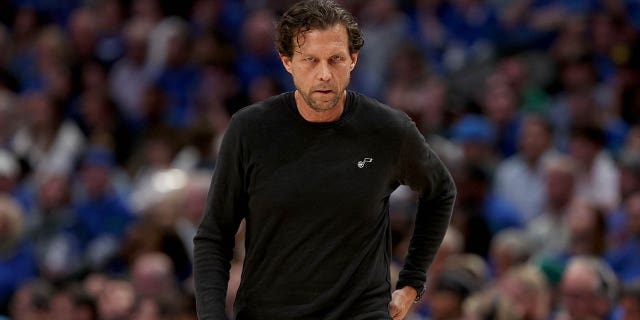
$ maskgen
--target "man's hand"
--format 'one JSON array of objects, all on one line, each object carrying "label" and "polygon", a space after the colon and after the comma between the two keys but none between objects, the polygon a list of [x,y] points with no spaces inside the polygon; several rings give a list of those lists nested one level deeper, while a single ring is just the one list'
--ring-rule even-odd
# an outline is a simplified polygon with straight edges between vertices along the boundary
[{"label": "man's hand", "polygon": [[390,314],[394,320],[400,320],[404,319],[408,312],[411,306],[414,302],[418,294],[415,288],[410,286],[406,286],[402,288],[393,292],[392,295],[392,299],[389,305],[389,310]]}]

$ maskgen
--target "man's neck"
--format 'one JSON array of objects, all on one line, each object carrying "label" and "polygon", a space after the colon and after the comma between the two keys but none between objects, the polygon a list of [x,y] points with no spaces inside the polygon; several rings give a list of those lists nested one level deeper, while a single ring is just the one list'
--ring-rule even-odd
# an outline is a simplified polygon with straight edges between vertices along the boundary
[{"label": "man's neck", "polygon": [[315,122],[319,123],[326,122],[332,122],[338,120],[342,114],[344,110],[345,103],[346,97],[345,93],[342,97],[334,107],[328,110],[322,111],[318,111],[310,107],[302,97],[298,91],[296,90],[294,95],[297,109],[300,114],[306,121],[311,122]]}]

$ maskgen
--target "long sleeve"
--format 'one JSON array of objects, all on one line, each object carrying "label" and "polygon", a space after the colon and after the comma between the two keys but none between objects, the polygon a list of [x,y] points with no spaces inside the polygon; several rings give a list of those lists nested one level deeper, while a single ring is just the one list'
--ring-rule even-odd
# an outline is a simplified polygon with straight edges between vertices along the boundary
[{"label": "long sleeve", "polygon": [[203,219],[194,238],[194,272],[197,310],[199,319],[226,319],[225,310],[225,304],[230,267],[235,241],[235,235],[242,219],[248,211],[247,196],[244,179],[245,175],[245,167],[243,153],[242,137],[239,121],[234,118],[226,132],[222,144],[210,189]]},{"label": "long sleeve", "polygon": [[429,147],[412,121],[406,128],[399,157],[400,182],[408,186],[419,193],[419,201],[414,231],[404,266],[400,273],[397,287],[400,288],[408,285],[416,287],[423,285],[426,280],[426,272],[439,248],[451,218],[452,210],[456,195],[456,188],[452,178],[445,166],[434,152]]}]

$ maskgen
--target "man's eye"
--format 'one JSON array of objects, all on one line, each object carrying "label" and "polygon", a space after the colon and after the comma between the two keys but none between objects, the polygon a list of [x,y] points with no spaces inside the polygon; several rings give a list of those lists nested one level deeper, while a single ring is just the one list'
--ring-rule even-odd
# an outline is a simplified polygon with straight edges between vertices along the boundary
[{"label": "man's eye", "polygon": [[343,59],[339,56],[334,56],[331,58],[333,62],[339,62]]},{"label": "man's eye", "polygon": [[312,57],[308,57],[304,59],[306,60],[305,61],[309,62],[313,62],[316,60]]}]

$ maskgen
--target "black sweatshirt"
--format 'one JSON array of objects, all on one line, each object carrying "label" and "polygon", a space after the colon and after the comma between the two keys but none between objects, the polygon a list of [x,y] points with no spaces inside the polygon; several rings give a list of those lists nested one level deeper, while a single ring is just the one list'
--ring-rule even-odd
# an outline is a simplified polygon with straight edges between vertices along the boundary
[{"label": "black sweatshirt", "polygon": [[397,287],[424,285],[426,272],[441,242],[449,222],[456,191],[451,176],[410,119],[405,114],[355,92],[347,91],[345,108],[339,120],[328,123],[314,123],[304,120],[297,110],[292,92],[282,94],[243,109],[234,115],[224,137],[208,198],[205,214],[195,238],[195,281],[197,308],[200,319],[225,319],[225,299],[235,235],[242,218],[246,218],[246,252],[241,283],[234,306],[236,319],[390,319],[388,309],[391,287],[389,272],[391,241],[389,223],[389,196],[397,186],[404,183],[420,193],[415,230]]}]

